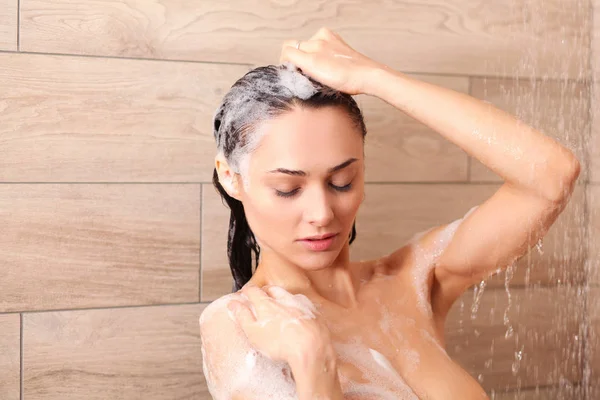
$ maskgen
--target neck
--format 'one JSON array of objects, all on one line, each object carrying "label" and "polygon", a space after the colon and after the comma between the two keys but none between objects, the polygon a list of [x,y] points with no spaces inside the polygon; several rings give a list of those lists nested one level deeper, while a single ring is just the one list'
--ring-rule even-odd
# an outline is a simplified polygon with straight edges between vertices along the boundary
[{"label": "neck", "polygon": [[303,268],[266,247],[261,248],[260,261],[252,280],[253,283],[260,287],[267,285],[274,285],[282,287],[293,294],[301,293],[310,298],[320,297],[346,308],[351,308],[357,306],[356,294],[360,284],[357,277],[352,272],[349,257],[349,243],[347,242],[333,262],[327,267],[316,270],[310,270]]}]

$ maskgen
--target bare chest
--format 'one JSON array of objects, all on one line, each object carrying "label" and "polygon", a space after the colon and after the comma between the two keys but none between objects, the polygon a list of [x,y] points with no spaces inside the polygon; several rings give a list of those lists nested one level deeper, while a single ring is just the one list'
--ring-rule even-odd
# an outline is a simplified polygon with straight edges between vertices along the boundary
[{"label": "bare chest", "polygon": [[434,320],[428,307],[423,307],[423,301],[429,298],[426,288],[422,288],[410,281],[388,278],[371,281],[361,294],[361,307],[351,311],[334,307],[323,307],[320,311],[329,328],[338,358],[338,369],[343,390],[347,399],[448,399],[449,392],[470,393],[481,393],[482,389],[477,382],[448,356],[443,346],[443,334],[436,331]]}]

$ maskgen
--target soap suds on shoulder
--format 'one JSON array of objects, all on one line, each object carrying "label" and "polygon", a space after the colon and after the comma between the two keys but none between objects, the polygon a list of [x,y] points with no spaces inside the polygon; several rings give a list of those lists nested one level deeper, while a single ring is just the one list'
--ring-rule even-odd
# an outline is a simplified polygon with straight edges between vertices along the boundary
[{"label": "soap suds on shoulder", "polygon": [[445,227],[442,231],[438,233],[431,248],[425,249],[419,245],[419,240],[426,234],[430,232],[435,228],[430,229],[416,234],[410,239],[409,244],[413,252],[413,261],[415,265],[413,269],[413,284],[418,296],[418,305],[421,311],[431,318],[432,311],[429,299],[430,295],[429,291],[428,280],[430,274],[435,266],[435,261],[439,258],[454,236],[456,231],[462,222],[479,207],[475,206],[468,211],[463,217],[452,222]]}]

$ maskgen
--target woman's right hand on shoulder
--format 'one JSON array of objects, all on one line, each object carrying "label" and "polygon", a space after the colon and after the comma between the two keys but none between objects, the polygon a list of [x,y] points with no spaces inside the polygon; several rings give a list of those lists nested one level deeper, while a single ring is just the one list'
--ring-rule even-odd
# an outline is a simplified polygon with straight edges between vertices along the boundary
[{"label": "woman's right hand on shoulder", "polygon": [[279,286],[267,286],[260,288],[249,283],[238,292],[243,297],[244,301],[233,300],[228,303],[228,308],[254,348],[273,360],[284,361],[293,364],[301,359],[305,353],[329,344],[331,339],[328,328],[321,322],[310,308],[310,301],[302,295],[294,295]]}]

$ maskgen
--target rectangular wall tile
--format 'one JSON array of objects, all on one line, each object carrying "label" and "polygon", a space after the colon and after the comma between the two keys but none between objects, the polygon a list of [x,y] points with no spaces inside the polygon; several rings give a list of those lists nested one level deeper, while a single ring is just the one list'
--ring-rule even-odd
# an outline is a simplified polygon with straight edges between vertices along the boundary
[{"label": "rectangular wall tile", "polygon": [[[406,243],[415,233],[424,231],[435,226],[449,223],[464,216],[471,208],[484,202],[498,190],[501,185],[491,184],[391,185],[373,185],[366,186],[366,197],[357,217],[357,240],[351,247],[351,253],[354,259],[373,259],[389,253]],[[565,215],[562,222],[558,222],[544,238],[543,255],[534,248],[517,263],[517,269],[509,284],[516,285],[539,283],[546,284],[561,281],[579,282],[583,280],[583,259],[585,252],[582,244],[585,233],[581,225],[570,222],[570,215]],[[584,200],[582,191],[578,189],[578,195],[574,195],[572,201],[573,215],[579,215],[578,221],[582,221]],[[504,286],[504,277],[500,275],[488,282],[492,286]]]},{"label": "rectangular wall tile", "polygon": [[0,50],[8,50],[13,51],[17,50],[17,17],[18,19],[17,10],[18,0],[0,0]]},{"label": "rectangular wall tile", "polygon": [[[436,226],[449,223],[464,216],[469,209],[484,202],[500,188],[499,184],[440,184],[430,185],[408,184],[365,184],[366,197],[357,215],[357,239],[351,246],[351,258],[356,261],[379,258],[401,247],[415,234]],[[585,232],[582,224],[584,201],[583,189],[578,188],[567,211],[559,219],[544,238],[542,252],[533,249],[519,261],[513,277],[509,282],[511,286],[565,282],[577,283],[583,281],[585,248],[583,244]],[[219,196],[211,185],[205,185],[203,190],[202,301],[210,301],[230,292],[232,280],[226,257],[226,241],[230,211],[222,204]],[[504,275],[500,274],[488,281],[490,286],[505,286]]]},{"label": "rectangular wall tile", "polygon": [[[526,288],[512,289],[509,296],[503,289],[485,290],[476,303],[472,293],[466,293],[453,305],[446,326],[447,337],[446,345],[449,355],[479,380],[486,390],[551,385],[555,384],[578,383],[582,377],[582,340],[579,328],[583,318],[584,298],[579,295],[580,287],[553,287],[549,288]],[[512,326],[512,334],[506,335]],[[478,305],[474,312],[473,304]],[[522,357],[519,363],[518,354]]]},{"label": "rectangular wall tile", "polygon": [[583,398],[583,388],[578,385],[558,385],[553,387],[522,388],[521,390],[504,391],[498,390],[491,392],[495,394],[489,396],[493,400],[538,400],[565,399],[574,400]]},{"label": "rectangular wall tile", "polygon": [[[592,117],[591,131],[589,141],[589,181],[595,183],[600,183],[600,76],[599,79],[594,82],[591,111]],[[600,53],[598,58],[597,64],[600,64]],[[598,19],[598,24],[600,24],[600,16]]]},{"label": "rectangular wall tile", "polygon": [[38,310],[186,302],[198,302],[200,234],[200,185],[118,184],[2,184],[0,188],[0,264],[2,268],[3,289],[0,293],[0,311]]},{"label": "rectangular wall tile", "polygon": [[[366,181],[380,182],[385,181],[423,182],[430,181],[467,181],[468,156],[462,149],[444,138],[438,133],[382,100],[374,96],[359,95],[356,99],[363,113],[368,133],[365,140]],[[469,82],[467,77],[449,77],[412,75],[413,78],[464,93],[468,93]]]},{"label": "rectangular wall tile", "polygon": [[212,184],[204,184],[202,187],[202,232],[201,236],[202,240],[201,249],[201,301],[205,302],[214,300],[224,295],[232,292],[232,286],[233,280],[231,271],[228,264],[227,253],[227,238],[229,227],[230,210],[222,201],[220,196]]},{"label": "rectangular wall tile", "polygon": [[0,182],[183,182],[211,180],[216,150],[212,130],[212,118],[224,90],[247,71],[247,67],[190,63],[182,63],[21,54],[0,54],[0,90],[4,104],[0,116]]},{"label": "rectangular wall tile", "polygon": [[600,286],[600,184],[592,184],[587,187],[587,196],[589,220],[588,225],[588,246],[587,269],[589,276],[589,281],[592,286]]},{"label": "rectangular wall tile", "polygon": [[587,398],[594,399],[600,398],[600,287],[591,287],[587,294],[588,298],[587,311],[587,315],[589,324],[588,327],[589,331],[586,344],[586,366],[588,374],[587,379],[589,393]]},{"label": "rectangular wall tile", "polygon": [[50,312],[24,314],[23,325],[24,399],[30,400],[97,399],[150,399],[157,400],[188,399],[210,399],[202,370],[201,344],[198,321],[204,306],[199,304],[186,305]]},{"label": "rectangular wall tile", "polygon": [[[577,185],[575,189],[569,203],[551,227],[543,239],[541,249],[535,247],[517,262],[518,268],[510,284],[522,284],[583,283],[585,279],[585,265],[587,254],[587,247],[585,243],[586,231],[586,202],[584,185]],[[506,275],[502,273],[492,278],[488,283],[493,285],[498,284],[504,286]]]},{"label": "rectangular wall tile", "polygon": [[[485,78],[472,78],[471,95],[479,99],[490,102],[495,106],[505,111],[552,138],[573,151],[583,165],[587,164],[587,145],[584,140],[591,125],[589,114],[591,90],[589,84],[571,81],[536,81],[509,79]],[[471,181],[502,181],[501,177],[497,175],[473,157],[471,168]],[[585,182],[588,178],[586,169],[582,168],[579,182]]]},{"label": "rectangular wall tile", "polygon": [[5,400],[20,400],[20,314],[2,314],[0,317],[0,399]]},{"label": "rectangular wall tile", "polygon": [[485,5],[464,0],[448,0],[434,4],[408,3],[353,3],[342,0],[329,1],[325,4],[306,2],[254,4],[239,0],[232,2],[188,2],[181,0],[158,3],[123,0],[108,2],[74,2],[70,0],[21,0],[21,49],[25,51],[177,59],[262,64],[277,62],[284,39],[308,39],[323,25],[339,32],[352,47],[381,62],[401,70],[471,75],[486,74],[530,75],[579,78],[588,76],[590,0],[545,0],[496,2]]},{"label": "rectangular wall tile", "polygon": [[593,72],[595,80],[600,80],[600,14],[600,0],[592,0],[593,13],[592,35],[592,39],[591,48],[592,54],[591,56]]}]

